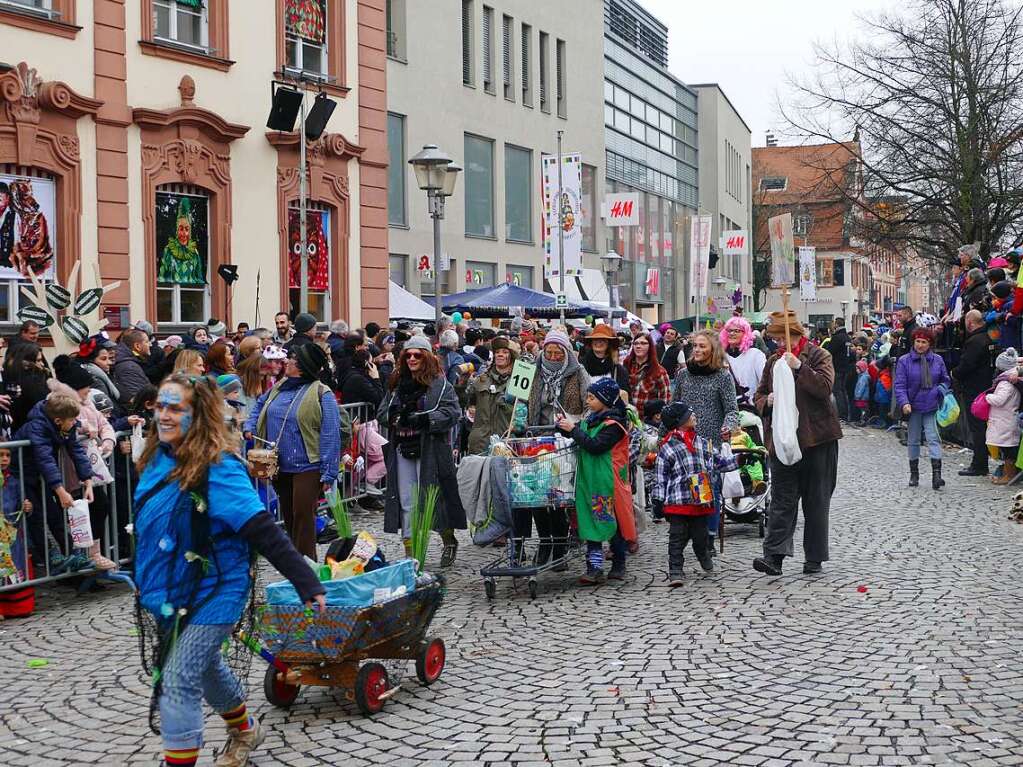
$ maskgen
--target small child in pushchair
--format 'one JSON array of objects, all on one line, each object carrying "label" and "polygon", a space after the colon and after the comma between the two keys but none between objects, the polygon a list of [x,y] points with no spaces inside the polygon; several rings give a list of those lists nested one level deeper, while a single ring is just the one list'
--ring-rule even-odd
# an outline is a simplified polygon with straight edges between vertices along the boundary
[{"label": "small child in pushchair", "polygon": [[733,522],[751,524],[756,523],[761,537],[764,533],[767,513],[771,498],[769,468],[766,449],[762,445],[762,423],[758,415],[740,409],[739,416],[740,428],[733,430],[731,440],[731,447],[739,465],[744,495],[737,497],[727,497],[723,499],[723,511],[726,518]]},{"label": "small child in pushchair", "polygon": [[756,444],[751,435],[741,427],[736,427],[732,430],[730,443],[734,452],[742,457],[739,459],[740,473],[745,496],[760,495],[766,487],[764,479],[764,450],[762,446]]},{"label": "small child in pushchair", "polygon": [[[643,510],[651,514],[655,523],[663,522],[664,517],[655,513],[650,494],[654,484],[657,453],[660,446],[661,412],[666,404],[663,400],[653,399],[645,402],[642,415],[643,423],[641,428],[633,429],[630,435],[630,462],[637,485],[642,481],[644,490],[643,497]],[[637,514],[641,510],[637,502]],[[634,492],[634,498],[640,495]]]}]

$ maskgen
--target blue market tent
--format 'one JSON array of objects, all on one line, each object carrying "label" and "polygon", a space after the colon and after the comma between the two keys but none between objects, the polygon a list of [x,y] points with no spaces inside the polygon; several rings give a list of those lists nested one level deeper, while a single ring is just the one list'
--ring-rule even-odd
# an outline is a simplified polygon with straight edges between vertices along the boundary
[{"label": "blue market tent", "polygon": [[[555,306],[556,300],[554,295],[502,282],[499,286],[467,290],[442,297],[442,309],[447,315],[456,312],[470,312],[473,317],[486,318],[504,318],[513,316],[520,310],[531,317],[548,318],[557,318],[561,311]],[[607,316],[608,308],[582,301],[570,301],[565,311],[566,317],[577,318],[589,316]],[[615,316],[623,316],[622,310],[615,310]]]}]

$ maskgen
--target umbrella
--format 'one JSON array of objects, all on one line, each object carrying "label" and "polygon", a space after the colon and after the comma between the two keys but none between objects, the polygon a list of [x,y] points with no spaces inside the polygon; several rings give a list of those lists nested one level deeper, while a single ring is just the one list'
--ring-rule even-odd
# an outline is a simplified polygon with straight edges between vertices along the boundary
[{"label": "umbrella", "polygon": [[[455,312],[470,312],[474,317],[485,318],[506,318],[518,313],[519,309],[533,317],[555,318],[560,316],[560,311],[556,306],[556,300],[554,295],[506,283],[497,286],[468,290],[443,297],[442,310],[448,314]],[[570,301],[565,310],[566,317],[607,316],[608,308],[581,301]]]}]

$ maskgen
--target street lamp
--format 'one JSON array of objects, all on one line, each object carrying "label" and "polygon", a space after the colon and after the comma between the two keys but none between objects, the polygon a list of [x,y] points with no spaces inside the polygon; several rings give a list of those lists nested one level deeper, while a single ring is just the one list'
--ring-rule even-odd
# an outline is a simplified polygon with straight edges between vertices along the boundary
[{"label": "street lamp", "polygon": [[622,266],[623,258],[616,251],[612,250],[601,257],[602,264],[604,272],[607,276],[609,283],[609,314],[608,318],[609,324],[613,324],[612,319],[614,310],[618,305],[618,287],[617,276],[620,272]]},{"label": "street lamp", "polygon": [[444,217],[445,199],[453,194],[458,174],[462,169],[453,163],[452,159],[432,144],[428,144],[407,162],[413,166],[419,188],[427,193],[429,205],[429,212],[433,222],[434,252],[433,256],[435,319],[438,326],[441,318],[440,269],[441,237],[440,222]]}]

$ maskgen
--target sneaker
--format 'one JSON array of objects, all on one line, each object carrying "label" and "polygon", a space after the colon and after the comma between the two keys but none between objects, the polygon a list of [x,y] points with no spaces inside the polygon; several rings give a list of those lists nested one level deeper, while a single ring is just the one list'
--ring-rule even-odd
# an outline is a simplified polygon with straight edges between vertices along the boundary
[{"label": "sneaker", "polygon": [[605,577],[602,569],[588,568],[585,574],[579,578],[579,583],[582,585],[599,585],[605,582]]},{"label": "sneaker", "polygon": [[264,740],[266,734],[259,721],[253,717],[250,719],[251,725],[248,730],[242,731],[236,728],[228,728],[228,741],[223,752],[219,756],[215,763],[216,767],[245,767],[249,762],[249,757],[252,751],[259,747]]},{"label": "sneaker", "polygon": [[669,575],[669,580],[668,584],[669,588],[675,588],[682,587],[684,584],[683,576],[679,573],[674,573]]}]

